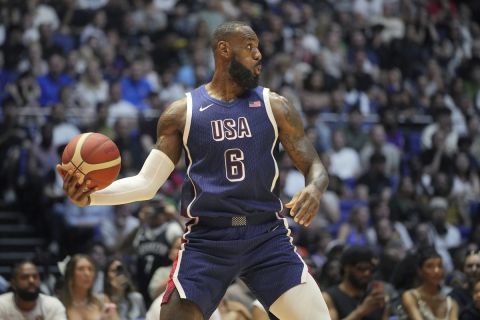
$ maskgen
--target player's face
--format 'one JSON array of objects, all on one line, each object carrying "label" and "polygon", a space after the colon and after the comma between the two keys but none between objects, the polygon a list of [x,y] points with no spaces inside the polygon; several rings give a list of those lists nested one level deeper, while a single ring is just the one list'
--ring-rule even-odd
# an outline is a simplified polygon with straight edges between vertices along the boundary
[{"label": "player's face", "polygon": [[29,263],[27,263],[21,266],[12,284],[13,289],[16,295],[18,295],[22,300],[29,301],[34,301],[37,299],[40,292],[40,279],[39,274],[36,267]]},{"label": "player's face", "polygon": [[256,35],[250,27],[242,27],[238,33],[238,34],[232,37],[231,43],[233,47],[233,54],[228,71],[233,80],[241,87],[247,89],[252,89],[258,86],[259,78],[261,71],[261,60],[262,56],[258,47],[258,39]]}]

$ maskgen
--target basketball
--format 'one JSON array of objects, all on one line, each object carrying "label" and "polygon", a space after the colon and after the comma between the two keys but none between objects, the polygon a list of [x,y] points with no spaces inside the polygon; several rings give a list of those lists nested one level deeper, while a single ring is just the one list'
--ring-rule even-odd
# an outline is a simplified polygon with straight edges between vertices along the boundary
[{"label": "basketball", "polygon": [[102,134],[89,132],[78,135],[69,141],[62,154],[62,165],[67,168],[73,170],[74,174],[81,173],[80,184],[86,179],[91,181],[89,187],[94,188],[103,189],[112,183],[119,174],[121,161],[120,153],[115,143],[108,137]]}]

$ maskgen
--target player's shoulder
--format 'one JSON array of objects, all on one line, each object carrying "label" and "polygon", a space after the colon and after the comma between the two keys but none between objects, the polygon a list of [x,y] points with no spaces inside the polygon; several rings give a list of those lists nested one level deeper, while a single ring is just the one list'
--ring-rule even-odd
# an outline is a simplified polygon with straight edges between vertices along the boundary
[{"label": "player's shoulder", "polygon": [[278,124],[290,118],[292,113],[296,112],[295,108],[291,102],[285,97],[273,91],[269,91],[269,100],[272,110],[274,116]]},{"label": "player's shoulder", "polygon": [[159,119],[157,127],[157,132],[161,131],[164,132],[169,132],[172,130],[178,130],[182,131],[184,126],[187,112],[187,98],[181,98],[183,99],[176,100],[169,104],[163,112]]},{"label": "player's shoulder", "polygon": [[186,112],[187,108],[187,98],[185,97],[174,101],[169,104],[165,110],[165,112],[173,113],[177,113]]},{"label": "player's shoulder", "polygon": [[269,96],[270,104],[273,106],[274,105],[278,107],[279,105],[280,107],[285,105],[288,104],[288,100],[283,96],[274,91],[269,91]]}]

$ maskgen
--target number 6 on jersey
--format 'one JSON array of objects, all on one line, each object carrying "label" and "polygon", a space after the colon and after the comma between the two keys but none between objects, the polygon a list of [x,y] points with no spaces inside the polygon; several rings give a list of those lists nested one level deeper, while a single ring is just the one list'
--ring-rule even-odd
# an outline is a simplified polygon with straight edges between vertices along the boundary
[{"label": "number 6 on jersey", "polygon": [[243,161],[244,159],[244,155],[242,150],[235,148],[233,149],[227,149],[224,154],[225,158],[225,163],[226,177],[229,181],[233,182],[242,181],[245,177],[245,169]]}]

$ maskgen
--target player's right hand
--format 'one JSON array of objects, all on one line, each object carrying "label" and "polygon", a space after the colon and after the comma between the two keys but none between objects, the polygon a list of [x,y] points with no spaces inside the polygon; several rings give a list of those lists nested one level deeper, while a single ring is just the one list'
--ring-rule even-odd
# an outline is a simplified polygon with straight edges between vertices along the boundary
[{"label": "player's right hand", "polygon": [[79,173],[74,174],[72,170],[64,167],[58,164],[56,167],[57,172],[63,177],[63,189],[65,193],[74,204],[80,207],[84,207],[90,204],[90,194],[96,191],[96,188],[89,188],[90,181],[85,179],[81,182],[81,177]]}]

